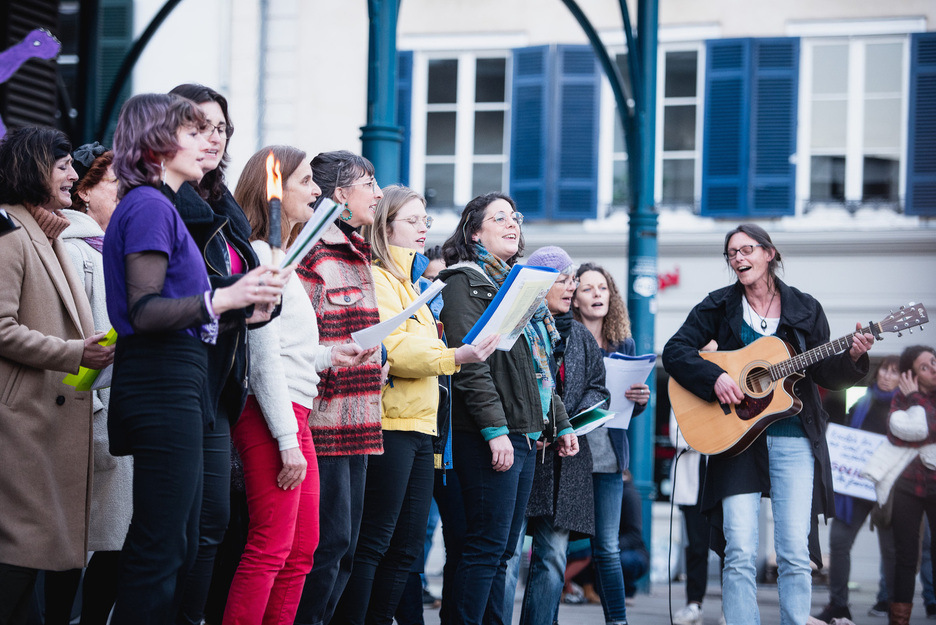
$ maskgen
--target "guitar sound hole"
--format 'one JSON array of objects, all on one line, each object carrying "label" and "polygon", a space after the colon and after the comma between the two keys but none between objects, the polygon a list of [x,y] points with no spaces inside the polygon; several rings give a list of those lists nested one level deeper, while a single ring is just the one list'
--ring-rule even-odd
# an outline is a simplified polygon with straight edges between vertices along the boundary
[{"label": "guitar sound hole", "polygon": [[762,395],[771,389],[772,382],[768,370],[762,367],[754,367],[747,372],[745,379],[745,383],[747,394],[758,396]]}]

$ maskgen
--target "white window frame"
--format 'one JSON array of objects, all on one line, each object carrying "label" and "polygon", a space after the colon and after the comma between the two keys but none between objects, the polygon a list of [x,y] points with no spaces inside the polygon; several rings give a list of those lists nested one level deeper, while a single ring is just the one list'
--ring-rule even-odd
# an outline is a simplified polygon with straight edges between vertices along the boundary
[{"label": "white window frame", "polygon": [[[477,50],[438,50],[414,51],[413,64],[412,102],[410,132],[410,186],[423,193],[425,187],[425,166],[433,164],[450,164],[454,161],[454,178],[453,199],[455,207],[462,206],[472,199],[473,169],[474,164],[494,163],[504,166],[501,190],[507,191],[509,184],[511,121],[512,54],[510,50],[498,49]],[[504,111],[504,152],[499,155],[474,155],[474,113],[485,111]],[[505,58],[505,101],[501,103],[475,103],[476,60]],[[455,156],[426,156],[427,113],[452,110],[456,115]],[[428,104],[428,71],[430,60],[456,60],[458,64],[456,104]]]},{"label": "white window frame", "polygon": [[909,95],[910,39],[909,34],[897,35],[874,35],[855,37],[815,37],[801,40],[799,107],[799,124],[797,144],[796,205],[797,215],[805,212],[808,204],[811,209],[823,205],[841,207],[839,202],[811,203],[811,164],[813,155],[838,154],[824,149],[813,150],[811,146],[812,111],[812,87],[813,53],[816,46],[847,44],[849,65],[848,74],[848,93],[846,102],[845,191],[845,207],[863,205],[862,189],[863,185],[863,163],[865,152],[863,137],[864,119],[864,91],[865,49],[868,44],[902,43],[902,120],[898,147],[889,152],[898,158],[898,204],[903,205],[906,189],[906,158],[909,106]]},{"label": "white window frame", "polygon": [[[675,158],[694,158],[694,168],[692,211],[698,214],[701,201],[702,152],[703,148],[704,124],[706,45],[701,42],[684,42],[669,44],[661,44],[658,49],[655,148],[654,203],[659,206],[662,201],[662,168],[664,157]],[[664,152],[663,147],[664,121],[664,108],[668,105],[696,105],[695,150],[689,150]],[[670,52],[685,52],[694,50],[697,54],[697,80],[695,97],[665,97],[665,84],[666,54]],[[682,206],[675,206],[672,208],[685,208]]]}]

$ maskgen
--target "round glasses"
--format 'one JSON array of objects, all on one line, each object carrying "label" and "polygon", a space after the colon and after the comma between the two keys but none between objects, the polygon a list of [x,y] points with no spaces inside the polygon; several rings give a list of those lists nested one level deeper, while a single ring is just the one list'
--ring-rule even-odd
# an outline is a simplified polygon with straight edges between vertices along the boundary
[{"label": "round glasses", "polygon": [[507,218],[510,217],[518,226],[522,225],[524,218],[523,214],[518,212],[507,213],[503,211],[499,211],[492,216],[483,221],[494,221],[497,225],[502,226],[506,223]]},{"label": "round glasses", "polygon": [[431,228],[434,221],[433,217],[428,215],[424,217],[413,216],[406,218],[399,219],[395,219],[392,221],[397,222],[401,221],[407,223],[415,228],[419,223],[423,223],[427,230]]},{"label": "round glasses", "polygon": [[379,189],[379,186],[375,178],[370,179],[372,180],[367,181],[354,183],[343,186],[345,187],[364,186],[369,186],[372,192],[376,194]]}]

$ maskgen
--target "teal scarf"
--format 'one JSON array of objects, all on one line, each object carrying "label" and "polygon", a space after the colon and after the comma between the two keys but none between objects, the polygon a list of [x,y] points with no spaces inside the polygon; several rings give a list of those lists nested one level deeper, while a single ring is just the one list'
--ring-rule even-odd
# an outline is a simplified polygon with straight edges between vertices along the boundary
[{"label": "teal scarf", "polygon": [[[538,307],[530,321],[524,328],[523,332],[527,339],[533,358],[535,369],[542,382],[539,386],[543,415],[546,419],[552,397],[554,384],[549,365],[550,348],[545,339],[536,328],[537,324],[542,324],[548,335],[548,339],[554,346],[560,339],[560,335],[557,329],[553,318],[546,305],[544,300]],[[489,252],[481,243],[475,243],[478,256],[477,263],[488,277],[500,288],[509,274],[511,267],[503,261]]]}]

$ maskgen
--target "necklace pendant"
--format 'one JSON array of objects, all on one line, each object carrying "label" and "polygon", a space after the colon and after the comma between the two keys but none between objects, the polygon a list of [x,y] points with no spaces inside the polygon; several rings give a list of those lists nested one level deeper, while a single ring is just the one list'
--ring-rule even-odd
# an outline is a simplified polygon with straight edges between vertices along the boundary
[{"label": "necklace pendant", "polygon": [[766,330],[768,325],[765,319],[761,319],[760,325],[762,329],[762,330]]}]

